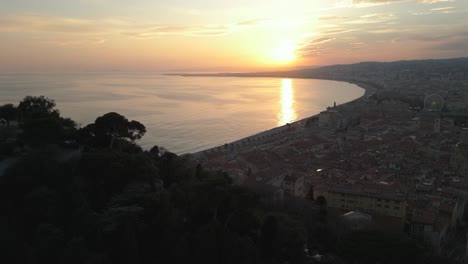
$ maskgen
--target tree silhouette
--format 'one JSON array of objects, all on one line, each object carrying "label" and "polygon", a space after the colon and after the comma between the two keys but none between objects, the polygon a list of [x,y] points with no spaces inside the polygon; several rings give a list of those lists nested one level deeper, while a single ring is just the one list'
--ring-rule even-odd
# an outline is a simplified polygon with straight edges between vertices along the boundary
[{"label": "tree silhouette", "polygon": [[39,113],[48,115],[59,116],[59,110],[55,109],[56,105],[55,101],[46,97],[42,96],[34,97],[36,96],[27,96],[18,104],[18,110],[20,113],[21,118],[27,118]]},{"label": "tree silhouette", "polygon": [[60,137],[63,130],[62,121],[59,114],[59,110],[55,108],[55,101],[43,96],[36,97],[32,96],[27,96],[18,104],[18,110],[21,123],[21,127],[23,130],[22,136],[24,140],[33,145],[47,143],[51,143],[57,141]]},{"label": "tree silhouette", "polygon": [[17,116],[17,108],[12,104],[6,104],[2,106],[0,106],[0,118],[4,118],[8,127],[10,126],[10,121],[16,118]]},{"label": "tree silhouette", "polygon": [[142,136],[146,133],[146,129],[144,125],[139,122],[134,120],[130,121],[125,117],[115,112],[111,112],[97,118],[94,123],[90,124],[83,128],[81,132],[82,137],[86,142],[86,138],[92,137],[95,144],[102,146],[107,145],[112,149],[115,141],[125,140],[128,141],[133,142],[138,139],[142,138]]}]

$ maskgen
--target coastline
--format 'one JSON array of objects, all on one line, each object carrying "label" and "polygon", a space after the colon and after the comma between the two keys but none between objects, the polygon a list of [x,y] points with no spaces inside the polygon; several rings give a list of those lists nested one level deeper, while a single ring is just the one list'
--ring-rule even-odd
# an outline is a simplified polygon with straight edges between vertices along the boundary
[{"label": "coastline", "polygon": [[[289,124],[286,124],[282,126],[278,126],[240,139],[210,148],[206,149],[193,153],[187,153],[195,157],[198,157],[204,154],[221,151],[234,150],[241,151],[246,149],[255,148],[258,142],[270,137],[280,135],[292,129],[298,128],[304,125],[309,119],[316,118],[321,114],[319,113],[295,121]],[[338,105],[339,106],[343,106],[358,102],[366,99],[373,95],[377,90],[376,86],[370,83],[365,83],[357,81],[351,80],[324,79],[318,78],[294,78],[294,77],[290,79],[317,79],[324,80],[345,82],[356,85],[364,90],[364,94],[357,98],[348,102]]]}]

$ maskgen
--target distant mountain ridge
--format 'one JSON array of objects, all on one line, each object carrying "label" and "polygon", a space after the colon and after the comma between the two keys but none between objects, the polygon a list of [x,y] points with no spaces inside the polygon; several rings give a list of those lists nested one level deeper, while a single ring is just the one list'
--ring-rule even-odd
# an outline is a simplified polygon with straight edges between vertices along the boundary
[{"label": "distant mountain ridge", "polygon": [[209,76],[232,77],[272,77],[295,78],[342,79],[347,80],[358,74],[360,78],[364,74],[378,73],[403,72],[412,72],[416,74],[450,74],[458,72],[468,73],[468,58],[454,58],[450,59],[437,59],[415,60],[405,60],[390,62],[363,62],[351,64],[342,64],[318,67],[298,70],[282,71],[256,72],[238,73],[197,74],[171,74],[171,75],[194,76]]}]

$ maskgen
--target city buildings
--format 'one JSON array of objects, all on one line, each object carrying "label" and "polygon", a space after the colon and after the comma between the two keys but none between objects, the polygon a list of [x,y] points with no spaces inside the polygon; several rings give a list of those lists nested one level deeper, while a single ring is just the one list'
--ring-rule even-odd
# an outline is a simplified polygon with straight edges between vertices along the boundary
[{"label": "city buildings", "polygon": [[[468,131],[463,127],[468,127],[468,101],[462,98],[468,98],[468,71],[458,67],[452,68],[446,65],[433,66],[430,62],[427,68],[423,62],[397,62],[388,64],[367,63],[345,66],[334,66],[318,70],[308,77],[350,81],[366,88],[366,93],[362,98],[346,104],[330,107],[316,116],[252,136],[256,138],[234,150],[219,148],[213,153],[202,153],[201,157],[212,155],[207,164],[216,164],[216,169],[226,169],[235,178],[247,183],[249,177],[261,178],[261,185],[280,187],[286,196],[317,198],[325,199],[328,212],[335,212],[337,217],[352,211],[371,216],[373,226],[398,232],[404,232],[410,237],[432,248],[439,254],[444,254],[463,222],[468,190]],[[233,155],[236,165],[233,169]]]}]

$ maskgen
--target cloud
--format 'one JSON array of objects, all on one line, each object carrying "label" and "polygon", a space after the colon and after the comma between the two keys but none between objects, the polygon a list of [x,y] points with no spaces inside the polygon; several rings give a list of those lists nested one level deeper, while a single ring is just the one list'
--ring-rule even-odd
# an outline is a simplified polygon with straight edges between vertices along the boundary
[{"label": "cloud", "polygon": [[343,1],[338,5],[345,6],[351,6],[364,7],[376,5],[382,5],[400,2],[410,1],[419,3],[428,4],[432,4],[444,2],[453,2],[456,0],[346,0],[348,1]]},{"label": "cloud", "polygon": [[336,38],[332,37],[319,37],[321,38],[316,38],[308,41],[295,51],[302,57],[315,57],[323,55],[328,49],[328,47],[324,46],[323,45],[323,44],[336,40]]},{"label": "cloud", "polygon": [[443,41],[442,42],[438,44],[433,46],[432,49],[436,50],[449,51],[460,51],[465,50],[463,51],[468,51],[468,38],[464,37],[466,38],[460,38],[451,40]]},{"label": "cloud", "polygon": [[410,14],[414,15],[428,15],[433,13],[431,12],[415,12]]},{"label": "cloud", "polygon": [[[426,50],[428,49],[433,51],[448,52],[455,52],[468,51],[468,31],[462,26],[450,25],[452,26],[441,26],[437,27],[431,26],[427,26],[420,28],[412,28],[402,29],[393,33],[388,31],[388,33],[393,42],[397,41],[409,47],[411,46],[416,47],[421,50]],[[370,31],[371,34],[376,32]],[[378,38],[382,40],[385,38]]]},{"label": "cloud", "polygon": [[446,6],[448,7],[444,7],[432,8],[431,11],[443,11],[448,10],[456,8],[452,6]]},{"label": "cloud", "polygon": [[129,36],[146,39],[159,37],[165,35],[174,35],[197,36],[214,36],[225,35],[232,32],[233,28],[226,26],[198,26],[194,27],[188,26],[155,26],[157,27],[143,28],[124,32],[121,34]]},{"label": "cloud", "polygon": [[93,38],[89,39],[80,40],[62,39],[55,39],[43,41],[43,43],[44,43],[61,46],[68,46],[87,45],[99,45],[104,43],[105,41],[106,43],[106,39],[98,38]]},{"label": "cloud", "polygon": [[350,32],[357,31],[357,29],[331,29],[333,30],[328,30],[322,31],[321,30],[320,35],[326,35],[337,34],[341,34]]},{"label": "cloud", "polygon": [[395,2],[399,2],[404,0],[352,0],[351,2],[356,5],[363,4],[385,4]]},{"label": "cloud", "polygon": [[254,20],[249,20],[238,22],[235,24],[238,26],[258,26],[263,24],[264,22],[270,20],[268,19],[252,19]]},{"label": "cloud", "polygon": [[349,17],[339,16],[322,16],[317,19],[322,20],[336,20],[345,19]]},{"label": "cloud", "polygon": [[20,16],[7,16],[0,19],[0,32],[41,32],[56,33],[91,34],[102,33],[103,29],[103,25],[102,21],[96,20],[75,19],[75,18],[58,17],[38,15],[24,15]]},{"label": "cloud", "polygon": [[360,41],[353,37],[343,37],[341,38],[321,38],[315,39],[311,41],[306,45],[297,50],[297,54],[303,58],[318,57],[326,55],[327,56],[333,56],[338,53],[343,54],[351,54],[355,53],[357,49],[362,49],[365,42]]},{"label": "cloud", "polygon": [[444,2],[453,2],[456,0],[420,0],[416,2],[419,2],[429,4],[439,3]]},{"label": "cloud", "polygon": [[14,15],[12,16],[0,17],[0,32],[16,32],[29,33],[34,32],[56,34],[85,35],[104,35],[115,34],[139,38],[156,38],[165,35],[204,36],[217,36],[229,34],[239,30],[261,25],[268,19],[254,19],[223,25],[183,25],[179,26],[135,23],[131,21],[123,19],[114,18],[94,19],[96,20],[40,15]]},{"label": "cloud", "polygon": [[378,34],[400,34],[406,32],[411,31],[412,30],[407,28],[405,29],[396,29],[389,28],[385,29],[378,29],[366,31],[367,33]]},{"label": "cloud", "polygon": [[407,29],[408,32],[415,32],[417,33],[404,34],[400,34],[405,40],[427,42],[438,42],[451,40],[459,38],[468,38],[468,30],[465,29],[464,26],[457,26],[454,25],[450,26],[439,26],[441,27],[427,26],[422,28],[416,29]]},{"label": "cloud", "polygon": [[322,44],[336,39],[337,38],[326,37],[323,37],[309,41],[307,45],[313,45]]},{"label": "cloud", "polygon": [[255,19],[253,20],[248,20],[230,24],[222,25],[211,25],[189,26],[164,26],[142,27],[137,27],[131,30],[123,32],[122,34],[129,36],[140,38],[154,38],[159,37],[165,35],[173,35],[196,36],[218,36],[227,35],[240,30],[252,27],[263,25],[264,22],[269,20],[267,19]]},{"label": "cloud", "polygon": [[318,57],[323,55],[326,54],[328,49],[326,48],[315,46],[308,46],[298,49],[296,52],[299,56],[304,58],[311,57]]},{"label": "cloud", "polygon": [[352,0],[353,3],[356,4],[370,3],[371,4],[386,4],[395,2],[410,1],[419,2],[417,3],[431,4],[443,2],[454,2],[454,0]]},{"label": "cloud", "polygon": [[361,16],[359,19],[351,21],[346,22],[344,23],[351,24],[371,24],[384,22],[392,20],[398,18],[391,13],[376,13],[374,14],[369,14]]},{"label": "cloud", "polygon": [[218,36],[227,35],[240,30],[248,28],[260,26],[271,19],[252,19],[229,24],[221,25],[209,25],[187,26],[174,26],[166,25],[162,26],[144,27],[136,27],[131,30],[126,31],[121,34],[129,36],[140,38],[156,38],[165,35],[173,35],[196,36]]}]

